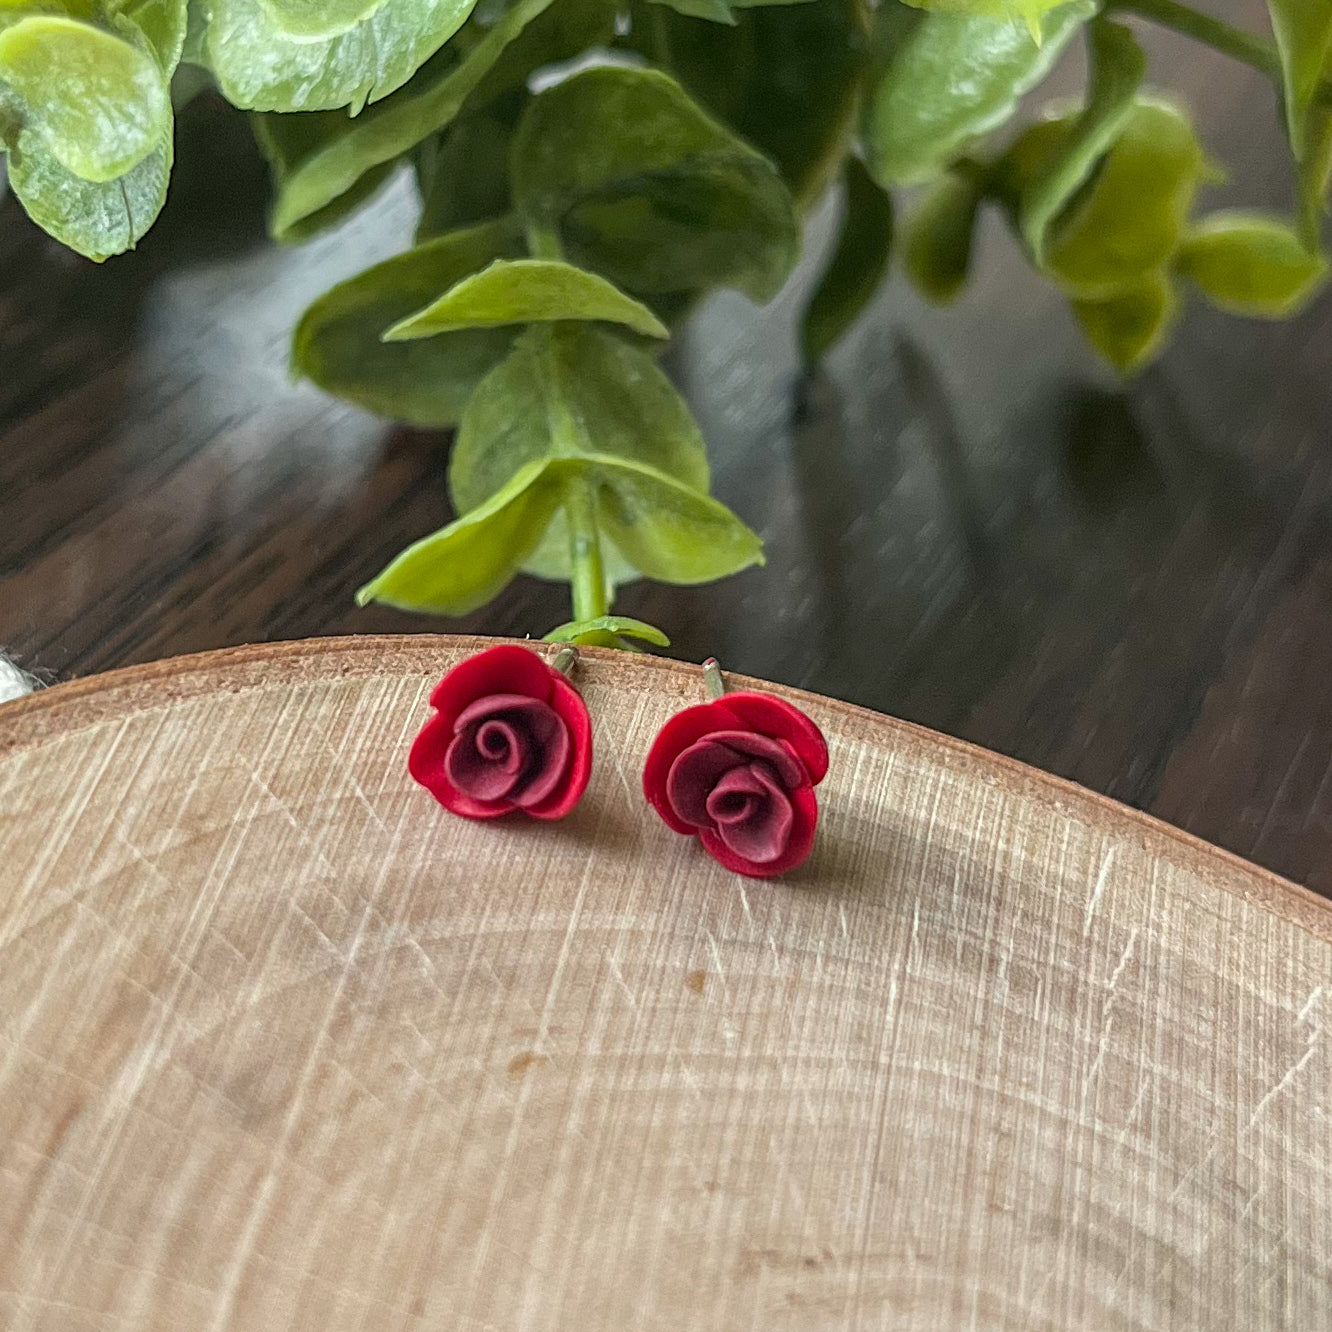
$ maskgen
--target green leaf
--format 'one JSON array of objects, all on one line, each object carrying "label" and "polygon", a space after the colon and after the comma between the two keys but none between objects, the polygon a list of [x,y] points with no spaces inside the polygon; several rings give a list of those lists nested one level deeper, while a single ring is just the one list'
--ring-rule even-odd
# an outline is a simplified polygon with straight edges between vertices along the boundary
[{"label": "green leaf", "polygon": [[863,112],[862,133],[870,173],[884,186],[928,180],[979,137],[1001,126],[1012,116],[1022,95],[1043,79],[1079,26],[1095,12],[1093,0],[1075,0],[1050,11],[1041,18],[1039,43],[1019,24],[974,15],[914,12],[897,3],[883,3],[877,14],[874,38],[873,70]]},{"label": "green leaf", "polygon": [[951,172],[945,174],[923,199],[908,223],[905,245],[905,269],[913,285],[930,301],[940,304],[951,302],[964,286],[969,268],[974,230],[979,206],[984,196],[981,182],[971,173]]},{"label": "green leaf", "polygon": [[634,30],[636,44],[652,63],[666,68],[708,110],[775,163],[802,210],[815,205],[836,178],[856,127],[866,59],[868,10],[857,0],[819,0],[807,4],[777,5],[742,11],[732,17],[732,27],[678,13],[657,14]]},{"label": "green leaf", "polygon": [[31,218],[52,237],[78,253],[97,262],[134,248],[156,219],[165,200],[170,171],[171,153],[165,146],[114,181],[101,183],[88,182],[62,169],[53,159],[35,155],[9,159],[9,184]]},{"label": "green leaf", "polygon": [[442,135],[430,137],[419,146],[414,158],[423,207],[415,235],[418,242],[455,229],[507,214],[512,209],[507,164],[512,127],[490,112],[481,112],[459,119]]},{"label": "green leaf", "polygon": [[258,0],[260,4],[277,30],[284,34],[307,38],[330,38],[346,33],[371,16],[384,0]]},{"label": "green leaf", "polygon": [[734,26],[738,20],[735,11],[762,6],[784,6],[810,2],[808,0],[652,0],[652,2],[666,6],[684,16]]},{"label": "green leaf", "polygon": [[724,505],[654,469],[618,459],[613,465],[602,461],[598,469],[602,483],[597,493],[599,527],[629,563],[649,579],[687,585],[712,581],[763,561],[762,541]]},{"label": "green leaf", "polygon": [[798,253],[798,225],[792,199],[772,165],[700,109],[674,80],[654,70],[598,67],[576,75],[533,98],[518,125],[511,156],[514,199],[531,226],[558,234],[567,257],[580,266],[602,272],[623,289],[640,296],[703,289],[716,285],[735,286],[761,301],[771,297],[789,274]]},{"label": "green leaf", "polygon": [[703,439],[685,403],[651,357],[605,329],[575,325],[533,330],[519,339],[511,355],[488,376],[464,417],[450,461],[449,486],[460,512],[474,507],[500,487],[515,470],[532,459],[594,452],[646,464],[702,492],[708,489],[709,471]]},{"label": "green leaf", "polygon": [[359,606],[373,600],[403,609],[449,616],[463,615],[487,603],[506,586],[547,525],[562,497],[562,483],[557,469],[543,462],[534,462],[521,468],[500,491],[453,523],[412,545],[355,595]]},{"label": "green leaf", "polygon": [[286,244],[300,244],[339,224],[375,196],[393,178],[395,163],[387,163],[373,169],[361,177],[353,187],[323,208],[292,224],[277,239]]},{"label": "green leaf", "polygon": [[848,329],[875,294],[887,268],[893,233],[893,211],[891,198],[874,183],[858,158],[849,158],[844,173],[845,188],[844,215],[835,250],[804,312],[801,331],[802,354],[807,364],[816,364]]},{"label": "green leaf", "polygon": [[252,113],[250,120],[256,139],[272,173],[276,197],[268,218],[269,231],[273,238],[283,243],[300,243],[335,225],[366,202],[391,178],[396,163],[390,161],[367,171],[346,191],[336,196],[323,206],[278,228],[275,203],[283,197],[284,184],[302,161],[340,131],[339,123],[344,118],[339,111],[292,114]]},{"label": "green leaf", "polygon": [[1296,166],[1297,225],[1301,241],[1309,251],[1320,251],[1329,180],[1332,175],[1332,109],[1316,95],[1332,64],[1332,0],[1270,0],[1269,6],[1282,67],[1288,133]]},{"label": "green leaf", "polygon": [[206,28],[201,36],[201,52],[229,101],[243,109],[286,112],[312,111],[349,107],[354,111],[397,90],[459,29],[476,0],[377,0],[362,7],[358,0],[341,0],[332,8],[327,32],[292,31],[292,27],[320,25],[321,0],[302,6],[275,6],[271,0],[208,0]]},{"label": "green leaf", "polygon": [[1311,251],[1321,250],[1323,218],[1326,210],[1325,201],[1332,172],[1332,108],[1316,104],[1307,112],[1302,151],[1297,160],[1297,192],[1299,233],[1302,243]]},{"label": "green leaf", "polygon": [[[1143,99],[1137,103],[1096,176],[1055,222],[1046,245],[1046,268],[1065,290],[1079,299],[1100,300],[1141,286],[1148,275],[1168,262],[1179,241],[1199,183],[1208,173],[1208,164],[1186,115],[1168,103]],[[1065,132],[1071,132],[1074,119],[1061,123]]]},{"label": "green leaf", "polygon": [[1050,226],[1119,137],[1134,105],[1134,97],[1145,73],[1146,59],[1129,29],[1099,17],[1088,26],[1091,84],[1087,103],[1055,150],[1024,187],[1018,210],[1020,230],[1038,266],[1044,262]]},{"label": "green leaf", "polygon": [[[650,357],[609,331],[586,325],[537,326],[520,338],[509,358],[484,380],[468,404],[450,462],[449,483],[457,509],[465,512],[482,502],[523,465],[546,458],[567,461],[572,476],[595,492],[599,524],[613,537],[624,534],[627,547],[616,540],[620,558],[607,550],[607,575],[622,582],[636,570],[673,581],[700,581],[729,573],[758,557],[759,542],[729,511],[706,497],[708,470],[704,445],[688,409]],[[655,494],[665,515],[682,508],[695,514],[694,536],[703,543],[693,556],[697,570],[714,570],[684,579],[657,573],[666,557],[646,569],[638,558],[649,559],[620,518],[611,532],[606,515],[637,515]],[[561,513],[524,567],[544,577],[568,579],[571,572],[567,527]],[[678,498],[677,491],[695,495],[701,506]]]},{"label": "green leaf", "polygon": [[588,320],[618,323],[648,337],[667,338],[670,332],[645,306],[622,293],[605,279],[558,260],[494,260],[487,268],[460,281],[432,303],[390,327],[383,335],[386,342],[422,338],[466,328],[485,328],[526,323],[565,320]]},{"label": "green leaf", "polygon": [[297,225],[355,187],[364,175],[409,152],[423,139],[451,123],[504,48],[553,0],[521,0],[459,61],[451,48],[441,52],[398,92],[355,116],[338,111],[293,118],[310,123],[288,127],[291,116],[267,116],[266,135],[283,144],[271,229],[275,237],[285,239]]},{"label": "green leaf", "polygon": [[1216,306],[1235,314],[1282,319],[1296,312],[1323,285],[1329,267],[1326,259],[1305,249],[1293,228],[1281,219],[1260,213],[1229,211],[1212,214],[1194,226],[1186,236],[1175,258],[1177,271],[1193,280]]},{"label": "green leaf", "polygon": [[1266,0],[1281,65],[1288,133],[1297,161],[1306,158],[1306,130],[1307,116],[1332,49],[1332,0]]},{"label": "green leaf", "polygon": [[[762,560],[759,539],[724,507],[691,483],[707,480],[697,436],[681,439],[675,413],[685,409],[670,403],[661,422],[653,418],[662,405],[660,384],[638,382],[635,374],[660,374],[647,356],[592,325],[535,325],[518,340],[510,356],[481,381],[464,412],[450,468],[450,484],[460,519],[407,550],[357,596],[416,610],[459,615],[493,597],[522,565],[531,569],[540,544],[559,520],[568,532],[560,507],[590,494],[594,525],[635,569],[667,581],[699,583]],[[649,457],[691,475],[686,482],[647,461]],[[567,577],[568,544],[565,567],[554,576]]]},{"label": "green leaf", "polygon": [[117,30],[123,31],[127,22],[147,40],[165,77],[169,79],[180,63],[188,25],[188,0],[128,0],[120,4],[112,21]]},{"label": "green leaf", "polygon": [[659,647],[669,647],[670,641],[666,634],[654,626],[640,620],[621,616],[607,615],[588,620],[569,622],[561,625],[544,635],[544,641],[555,643],[562,642],[590,642],[597,635],[620,636],[639,639]]},{"label": "green leaf", "polygon": [[[469,100],[469,110],[485,107],[512,93],[527,94],[529,77],[538,69],[585,56],[590,48],[609,46],[614,39],[616,18],[621,9],[620,0],[558,0],[526,24],[518,35],[508,42]],[[488,27],[503,20],[507,5],[515,4],[517,0],[500,0],[500,3],[479,4],[473,22]]]},{"label": "green leaf", "polygon": [[86,182],[107,183],[127,173],[157,149],[171,125],[171,105],[163,73],[147,50],[102,29],[64,16],[32,15],[0,30],[0,84],[16,102],[22,127],[17,143],[18,154],[47,154],[59,168]]},{"label": "green leaf", "polygon": [[159,147],[120,178],[100,183],[86,181],[62,168],[51,156],[39,153],[11,154],[8,164],[9,184],[31,218],[57,241],[97,263],[134,247],[154,222],[165,200],[172,162],[172,142],[168,135]]},{"label": "green leaf", "polygon": [[299,244],[335,226],[374,196],[393,176],[397,163],[388,162],[368,170],[349,189],[335,197],[324,206],[278,228],[275,213],[276,199],[282,198],[282,186],[311,136],[320,132],[319,123],[326,116],[336,116],[340,113],[311,113],[283,115],[256,112],[250,118],[257,142],[270,166],[276,194],[275,205],[269,209],[268,224],[270,235],[282,244]]},{"label": "green leaf", "polygon": [[1148,274],[1138,285],[1126,288],[1105,301],[1074,301],[1071,309],[1091,344],[1121,373],[1129,373],[1148,363],[1160,349],[1177,310],[1177,301],[1171,282],[1163,273]]},{"label": "green leaf", "polygon": [[456,425],[476,385],[508,352],[515,334],[509,329],[466,330],[416,342],[383,343],[382,332],[463,277],[499,257],[519,253],[518,232],[505,223],[492,223],[434,239],[377,265],[330,290],[313,303],[302,318],[293,337],[292,368],[332,394],[384,416],[426,426]]},{"label": "green leaf", "polygon": [[970,17],[979,17],[1023,26],[1033,41],[1039,42],[1042,37],[1041,17],[1060,4],[1061,0],[904,0],[916,7],[936,13]]}]

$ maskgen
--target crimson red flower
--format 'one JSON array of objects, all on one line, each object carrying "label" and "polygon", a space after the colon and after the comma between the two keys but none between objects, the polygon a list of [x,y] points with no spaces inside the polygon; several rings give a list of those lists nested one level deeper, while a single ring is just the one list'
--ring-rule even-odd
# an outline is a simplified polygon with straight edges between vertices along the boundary
[{"label": "crimson red flower", "polygon": [[499,645],[466,660],[445,675],[430,696],[436,711],[414,740],[409,757],[409,771],[447,810],[467,818],[488,819],[516,810],[546,821],[561,818],[571,810],[586,789],[591,767],[591,724],[585,702],[563,675],[530,650],[514,645]]},{"label": "crimson red flower", "polygon": [[771,695],[738,691],[681,712],[667,722],[651,746],[643,777],[645,796],[669,826],[679,833],[697,835],[707,851],[729,870],[752,877],[771,877],[801,864],[812,850],[818,815],[814,786],[825,776],[828,764],[826,741],[818,728],[800,709]]}]

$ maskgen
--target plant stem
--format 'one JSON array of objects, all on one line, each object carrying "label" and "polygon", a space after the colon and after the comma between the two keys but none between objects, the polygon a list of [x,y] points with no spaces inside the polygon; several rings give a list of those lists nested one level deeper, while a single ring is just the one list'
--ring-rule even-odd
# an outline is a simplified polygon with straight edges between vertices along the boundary
[{"label": "plant stem", "polygon": [[666,15],[661,6],[655,5],[650,8],[652,56],[653,61],[659,68],[670,70],[671,64],[670,39],[666,24]]},{"label": "plant stem", "polygon": [[574,621],[585,621],[604,617],[609,611],[604,566],[596,520],[594,498],[589,485],[584,479],[569,481],[564,508],[569,531],[572,572],[571,587]]},{"label": "plant stem", "polygon": [[1135,14],[1190,37],[1259,71],[1273,79],[1280,79],[1281,71],[1279,56],[1273,44],[1175,0],[1108,0],[1107,11]]},{"label": "plant stem", "polygon": [[558,232],[554,226],[547,226],[532,222],[527,225],[525,236],[530,255],[535,259],[558,260],[563,259],[563,249]]},{"label": "plant stem", "polygon": [[[572,612],[574,621],[587,621],[607,616],[609,609],[605,570],[596,518],[595,498],[590,484],[584,478],[570,478],[566,488],[564,511],[570,539]],[[544,329],[545,360],[550,378],[547,389],[552,432],[560,451],[576,454],[579,428],[564,400],[558,359],[554,347],[558,324]],[[563,259],[562,244],[556,227],[533,221],[526,228],[528,250],[534,258]]]}]

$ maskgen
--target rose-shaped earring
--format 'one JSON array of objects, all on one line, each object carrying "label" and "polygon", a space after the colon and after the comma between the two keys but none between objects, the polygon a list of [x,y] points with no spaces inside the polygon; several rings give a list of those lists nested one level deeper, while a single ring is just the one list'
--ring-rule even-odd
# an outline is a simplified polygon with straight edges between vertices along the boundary
[{"label": "rose-shaped earring", "polygon": [[717,660],[710,658],[702,667],[711,701],[685,709],[667,722],[654,741],[646,761],[643,778],[646,798],[670,827],[681,834],[696,835],[706,850],[726,868],[751,877],[772,877],[803,863],[812,849],[819,812],[814,788],[825,776],[828,764],[827,744],[818,727],[799,709],[779,698],[755,692],[726,692]]},{"label": "rose-shaped earring", "polygon": [[436,711],[416,737],[407,760],[411,775],[451,812],[472,819],[491,819],[516,810],[538,819],[552,820],[564,817],[582,796],[589,779],[592,751],[590,718],[585,703],[567,677],[578,657],[577,648],[563,647],[550,663],[524,647],[500,644],[466,660],[445,675],[429,699]]}]

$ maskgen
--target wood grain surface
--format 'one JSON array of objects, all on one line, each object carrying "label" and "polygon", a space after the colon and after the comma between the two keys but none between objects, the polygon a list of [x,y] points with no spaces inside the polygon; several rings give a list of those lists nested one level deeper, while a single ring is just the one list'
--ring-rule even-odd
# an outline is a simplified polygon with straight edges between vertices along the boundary
[{"label": "wood grain surface", "polygon": [[[810,262],[768,310],[727,295],[711,303],[678,342],[669,363],[705,427],[718,494],[766,538],[769,565],[708,589],[626,588],[619,608],[664,626],[685,660],[717,653],[729,666],[885,711],[977,742],[1141,807],[1327,894],[1332,886],[1332,304],[1326,297],[1289,324],[1233,319],[1189,298],[1169,351],[1154,371],[1121,384],[1087,350],[1060,294],[1031,271],[996,216],[981,228],[969,289],[949,310],[926,308],[897,272],[794,419],[795,322],[831,228],[827,209],[809,223]],[[408,243],[415,205],[403,180],[341,229],[304,247],[277,248],[262,235],[268,183],[245,118],[204,97],[181,116],[171,199],[137,252],[98,267],[71,258],[29,224],[13,198],[0,200],[0,642],[28,667],[58,679],[223,645],[317,635],[449,628],[537,636],[570,617],[565,590],[523,578],[485,611],[453,626],[352,605],[352,592],[400,549],[448,520],[445,436],[393,428],[287,380],[287,348],[294,321],[319,291]],[[1275,96],[1261,75],[1131,19],[1150,52],[1152,85],[1173,89],[1191,106],[1203,143],[1231,175],[1199,204],[1291,209],[1291,182]],[[1208,9],[1257,33],[1268,29],[1262,0],[1209,0]],[[1077,49],[1062,63],[1050,95],[1080,90]]]},{"label": "wood grain surface", "polygon": [[815,1332],[819,1329],[1300,1330],[1332,1326],[1332,907],[1305,891],[1101,797],[905,723],[788,690],[827,731],[832,758],[815,856],[790,878],[765,885],[732,877],[646,812],[637,781],[658,725],[702,691],[696,668],[591,651],[577,673],[595,721],[596,763],[586,799],[563,824],[473,824],[447,816],[408,778],[403,757],[435,678],[480,642],[416,636],[251,648],[133,669],[0,706],[0,1323],[11,1332],[500,1329],[504,1332]]}]

